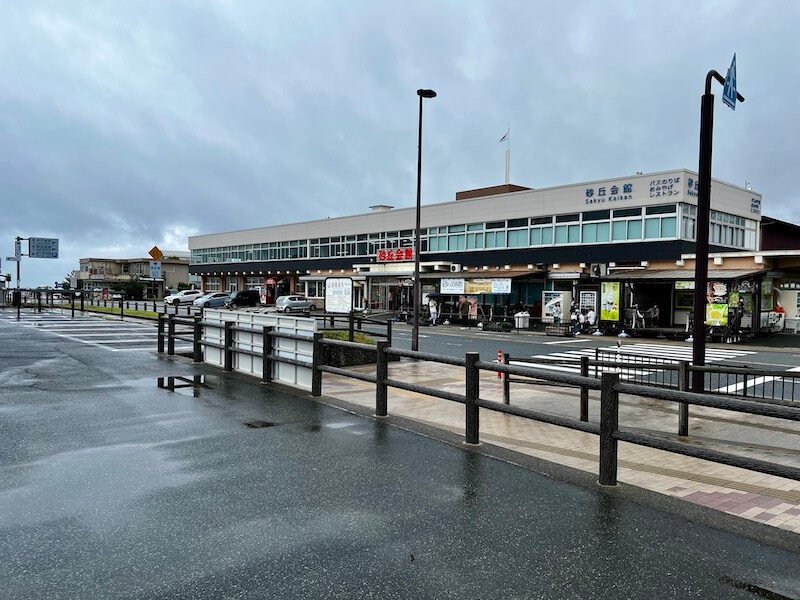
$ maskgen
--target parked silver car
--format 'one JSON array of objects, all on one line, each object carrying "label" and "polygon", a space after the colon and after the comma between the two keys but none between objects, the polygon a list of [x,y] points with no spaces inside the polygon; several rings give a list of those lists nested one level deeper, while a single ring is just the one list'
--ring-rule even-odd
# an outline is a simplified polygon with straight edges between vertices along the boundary
[{"label": "parked silver car", "polygon": [[226,292],[211,292],[196,298],[193,302],[194,306],[206,308],[212,308],[224,306],[226,301],[230,298],[230,294]]},{"label": "parked silver car", "polygon": [[275,305],[277,310],[285,313],[289,313],[295,311],[301,311],[316,310],[316,306],[313,301],[303,296],[295,295],[290,296],[281,296],[277,298]]}]

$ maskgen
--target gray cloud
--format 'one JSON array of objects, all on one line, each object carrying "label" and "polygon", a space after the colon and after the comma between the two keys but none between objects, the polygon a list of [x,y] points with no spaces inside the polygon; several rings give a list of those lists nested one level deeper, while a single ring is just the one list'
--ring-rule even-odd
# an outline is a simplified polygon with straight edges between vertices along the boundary
[{"label": "gray cloud", "polygon": [[8,3],[0,29],[0,177],[3,193],[0,215],[0,256],[11,254],[14,235],[60,236],[63,259],[24,261],[24,285],[51,282],[76,266],[78,256],[142,256],[154,243],[171,248],[185,244],[186,235],[360,212],[375,202],[412,205],[415,191],[417,87],[433,87],[440,95],[425,105],[424,202],[451,200],[457,190],[502,182],[505,146],[496,143],[511,123],[513,182],[538,187],[679,167],[696,168],[700,97],[706,72],[713,67],[723,72],[736,50],[740,90],[748,100],[733,113],[717,100],[714,176],[742,185],[747,178],[764,196],[765,213],[800,222],[800,206],[793,168],[799,154],[797,102],[800,86],[793,75],[800,58],[795,36],[800,9],[795,3],[686,3],[577,2],[564,9],[548,3],[494,2],[309,2],[281,3],[247,2],[53,2]]}]

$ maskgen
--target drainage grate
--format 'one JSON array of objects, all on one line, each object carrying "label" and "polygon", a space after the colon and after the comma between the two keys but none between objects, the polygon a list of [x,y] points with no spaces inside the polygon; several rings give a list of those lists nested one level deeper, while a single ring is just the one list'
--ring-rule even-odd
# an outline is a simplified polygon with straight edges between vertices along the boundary
[{"label": "drainage grate", "polygon": [[266,421],[259,420],[245,423],[248,428],[263,428],[275,426],[276,424],[272,422]]}]

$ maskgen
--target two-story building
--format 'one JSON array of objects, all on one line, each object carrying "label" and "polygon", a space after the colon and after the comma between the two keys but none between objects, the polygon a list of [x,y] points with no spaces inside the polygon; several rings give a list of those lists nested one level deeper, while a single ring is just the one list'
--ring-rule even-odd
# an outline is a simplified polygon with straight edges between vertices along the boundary
[{"label": "two-story building", "polygon": [[190,262],[188,256],[181,257],[175,252],[168,252],[159,262],[160,269],[156,272],[151,272],[152,258],[128,258],[124,259],[106,258],[83,258],[79,259],[80,266],[77,274],[77,288],[97,290],[109,289],[113,284],[134,280],[139,281],[146,286],[145,296],[151,298],[161,298],[165,296],[167,290],[176,289],[179,284],[188,284],[190,280],[195,278],[190,276],[189,269]]},{"label": "two-story building", "polygon": [[[602,280],[620,281],[620,304],[637,304],[636,289],[645,290],[646,285],[632,285],[622,276],[657,267],[671,284],[668,294],[663,286],[645,293],[640,302],[649,302],[656,293],[662,303],[663,325],[680,325],[686,316],[686,294],[676,297],[675,282],[691,280],[694,248],[698,183],[695,171],[679,170],[619,177],[541,189],[507,185],[458,193],[454,201],[423,205],[421,215],[421,278],[424,292],[439,292],[445,302],[462,303],[464,295],[473,297],[484,315],[497,314],[520,302],[535,316],[546,316],[547,292],[566,292],[588,310],[590,304],[599,312]],[[325,277],[346,275],[355,279],[357,306],[396,311],[412,303],[415,209],[375,205],[369,213],[190,237],[191,272],[201,276],[203,290],[261,289],[268,303],[284,293],[301,293],[313,298],[323,298]],[[710,251],[754,254],[760,248],[762,196],[755,191],[713,179],[711,197]],[[770,269],[754,268],[739,272],[731,285],[747,278],[754,287]],[[709,276],[729,277],[734,274],[713,272]],[[632,290],[626,299],[624,289]]]}]

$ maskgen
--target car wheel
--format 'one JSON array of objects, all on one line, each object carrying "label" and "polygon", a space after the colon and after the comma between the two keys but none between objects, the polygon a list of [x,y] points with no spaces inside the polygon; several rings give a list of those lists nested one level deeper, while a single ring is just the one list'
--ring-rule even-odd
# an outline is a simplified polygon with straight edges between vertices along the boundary
[{"label": "car wheel", "polygon": [[284,307],[283,312],[288,314],[288,313],[292,312],[291,311],[290,307],[286,306],[288,307]]},{"label": "car wheel", "polygon": [[312,311],[316,311],[317,309],[315,305],[313,304],[309,306],[309,310]]},{"label": "car wheel", "polygon": [[210,306],[210,302],[205,302],[203,306],[205,307],[203,308],[209,308]]}]

